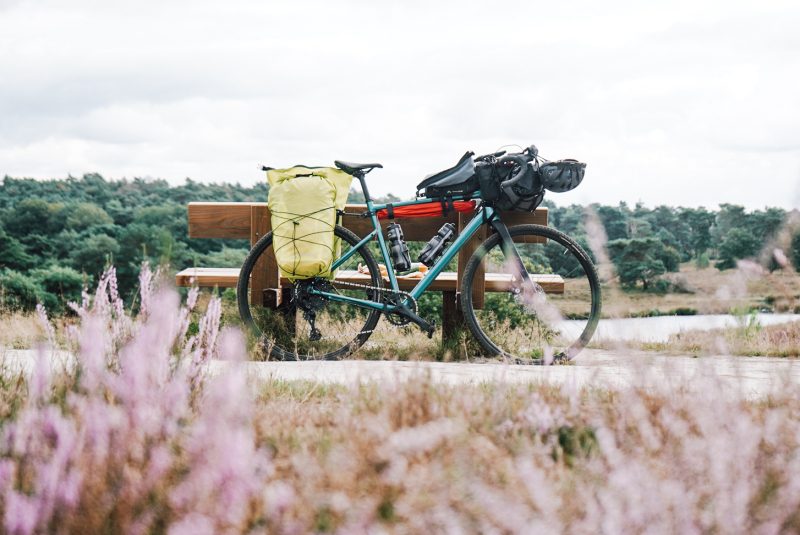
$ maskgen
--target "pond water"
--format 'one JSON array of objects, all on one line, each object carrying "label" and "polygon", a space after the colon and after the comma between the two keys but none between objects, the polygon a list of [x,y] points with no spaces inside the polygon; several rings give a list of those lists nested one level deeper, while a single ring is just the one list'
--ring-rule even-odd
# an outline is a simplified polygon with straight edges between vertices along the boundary
[{"label": "pond water", "polygon": [[[668,340],[670,335],[691,330],[707,330],[737,326],[751,319],[747,317],[739,317],[731,315],[698,315],[694,316],[665,316],[641,318],[601,319],[598,328],[593,337],[592,341],[608,340],[659,342]],[[800,314],[760,314],[756,314],[756,320],[765,326],[800,321]],[[575,322],[584,324],[586,322]]]}]

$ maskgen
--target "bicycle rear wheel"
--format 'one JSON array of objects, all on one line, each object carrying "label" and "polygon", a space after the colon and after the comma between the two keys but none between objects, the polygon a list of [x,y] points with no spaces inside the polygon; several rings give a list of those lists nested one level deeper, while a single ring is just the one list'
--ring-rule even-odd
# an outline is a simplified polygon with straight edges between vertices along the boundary
[{"label": "bicycle rear wheel", "polygon": [[[537,225],[521,225],[508,228],[533,283],[531,288],[520,288],[521,279],[514,274],[504,254],[500,234],[495,234],[481,245],[468,262],[462,281],[461,303],[467,325],[485,354],[492,356],[519,357],[540,362],[550,355],[556,360],[571,359],[590,341],[599,321],[601,302],[600,283],[593,265],[586,252],[573,240],[557,230]],[[502,291],[472,293],[483,284],[489,289]],[[563,287],[558,278],[563,279]]]},{"label": "bicycle rear wheel", "polygon": [[[283,301],[276,309],[265,305],[262,289],[270,287],[265,279],[266,272],[258,267],[276,263],[272,246],[273,237],[270,231],[253,247],[243,265],[237,285],[237,302],[242,321],[264,344],[268,358],[283,360],[338,360],[354,352],[367,340],[380,319],[381,311],[314,297],[315,326],[319,333],[318,337],[312,336],[311,324],[302,306],[308,302],[307,288],[312,284],[325,291],[369,301],[380,302],[383,292],[334,282],[320,278],[297,281],[283,292]],[[353,284],[383,288],[383,283],[377,261],[366,246],[362,246],[339,268],[337,280],[354,279]],[[336,225],[334,233],[340,239],[342,256],[361,241],[353,232]],[[369,269],[369,275],[359,275],[357,270],[360,263]]]}]

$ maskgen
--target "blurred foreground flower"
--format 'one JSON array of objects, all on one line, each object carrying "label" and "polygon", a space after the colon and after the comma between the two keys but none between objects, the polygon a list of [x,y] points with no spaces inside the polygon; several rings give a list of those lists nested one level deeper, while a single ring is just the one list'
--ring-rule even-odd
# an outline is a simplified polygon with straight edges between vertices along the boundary
[{"label": "blurred foreground flower", "polygon": [[[4,531],[11,534],[50,533],[218,533],[247,531],[254,499],[260,496],[271,465],[265,452],[256,448],[252,419],[252,401],[242,370],[236,366],[204,388],[200,366],[216,353],[220,314],[219,299],[212,298],[197,335],[185,340],[190,315],[197,298],[196,288],[182,308],[177,292],[157,286],[158,277],[145,266],[141,274],[141,308],[137,319],[127,316],[118,293],[113,267],[104,274],[93,297],[84,292],[83,303],[71,305],[81,318],[81,330],[73,330],[76,361],[66,376],[51,377],[50,364],[42,353],[30,382],[29,399],[15,421],[6,424],[0,437],[0,493]],[[240,332],[224,331],[224,356],[230,360],[244,360],[246,351]]]}]

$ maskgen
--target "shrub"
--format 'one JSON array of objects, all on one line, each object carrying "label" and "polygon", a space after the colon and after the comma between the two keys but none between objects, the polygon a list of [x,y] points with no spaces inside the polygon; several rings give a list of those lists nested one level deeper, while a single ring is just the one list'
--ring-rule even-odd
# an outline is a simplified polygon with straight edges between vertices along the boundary
[{"label": "shrub", "polygon": [[719,249],[718,262],[715,263],[715,267],[720,270],[730,269],[736,266],[736,260],[753,256],[757,254],[760,246],[760,242],[750,231],[739,228],[733,228],[728,233]]},{"label": "shrub", "polygon": [[47,306],[52,307],[56,307],[58,303],[57,298],[52,294],[45,291],[34,277],[28,276],[13,270],[5,269],[0,276],[0,290],[3,294],[4,306],[14,309],[33,310],[38,303],[42,302]]}]

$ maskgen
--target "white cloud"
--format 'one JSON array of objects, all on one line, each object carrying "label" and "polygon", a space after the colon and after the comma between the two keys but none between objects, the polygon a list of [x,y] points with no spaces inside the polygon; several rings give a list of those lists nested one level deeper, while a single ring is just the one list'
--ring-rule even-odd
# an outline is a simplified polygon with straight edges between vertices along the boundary
[{"label": "white cloud", "polygon": [[800,175],[800,33],[800,6],[795,2],[591,2],[370,2],[355,0],[336,2],[170,2],[146,0],[134,3],[94,1],[25,1],[0,3],[0,174],[46,178],[97,171],[107,177],[159,176],[176,183],[188,176],[196,180],[253,182],[264,179],[254,165],[290,166],[299,163],[330,165],[334,159],[380,161],[386,168],[371,175],[373,192],[410,196],[422,176],[454,164],[464,151],[489,152],[501,145],[536,143],[549,158],[576,157],[588,163],[586,182],[572,193],[551,196],[557,203],[643,201],[648,204],[705,205],[732,201],[755,209],[767,205],[794,207]]}]

